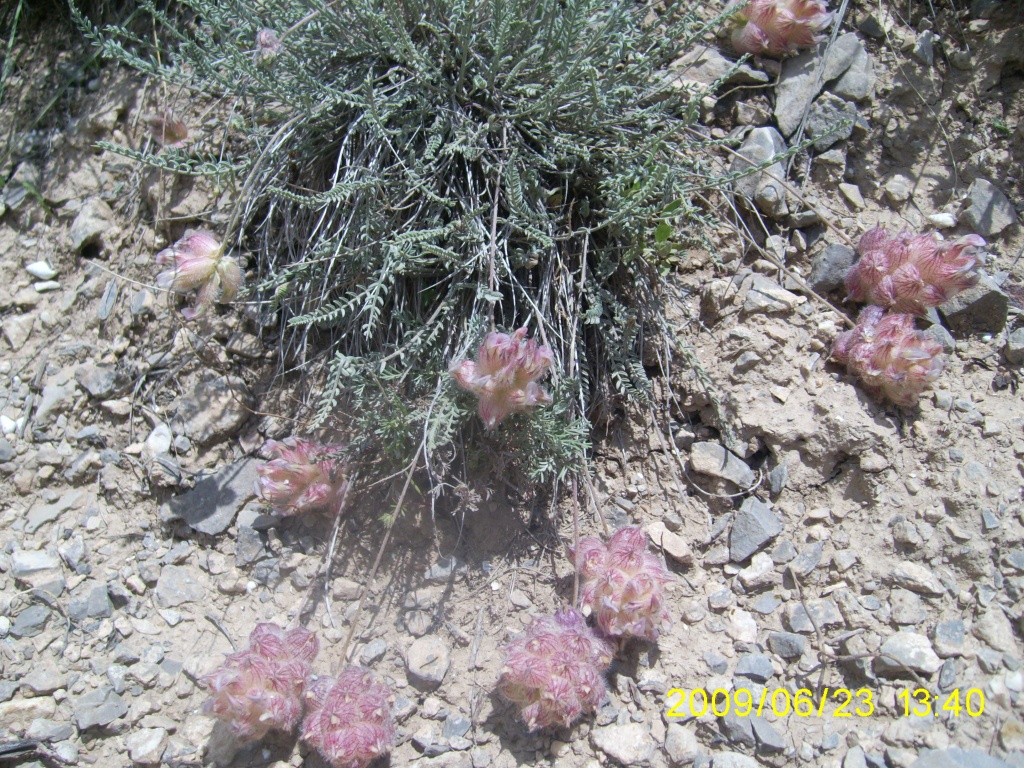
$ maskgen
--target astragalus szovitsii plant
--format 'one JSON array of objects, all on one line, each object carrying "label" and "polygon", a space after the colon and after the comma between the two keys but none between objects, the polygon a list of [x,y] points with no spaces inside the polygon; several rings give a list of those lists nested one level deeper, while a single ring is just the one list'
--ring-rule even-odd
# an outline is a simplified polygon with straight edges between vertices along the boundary
[{"label": "astragalus szovitsii plant", "polygon": [[332,768],[363,768],[378,757],[390,753],[395,744],[395,729],[390,710],[391,691],[373,672],[357,666],[348,666],[336,677],[319,677],[308,686],[305,695],[307,713],[302,723],[301,738],[310,746],[318,750]]},{"label": "astragalus szovitsii plant", "polygon": [[538,345],[535,339],[527,339],[527,328],[523,327],[510,334],[494,332],[488,334],[479,349],[476,361],[466,359],[450,368],[451,374],[460,387],[473,393],[478,399],[478,412],[487,429],[493,430],[510,413],[525,413],[539,405],[552,403],[550,395],[537,384],[537,380],[546,374],[553,364],[552,351],[545,345]]},{"label": "astragalus szovitsii plant", "polygon": [[340,445],[322,445],[305,439],[290,437],[282,441],[268,440],[263,449],[275,455],[273,459],[257,467],[256,494],[271,505],[279,515],[288,516],[310,511],[323,511],[340,512],[340,505],[348,486],[344,462],[337,457],[344,447]]},{"label": "astragalus szovitsii plant", "polygon": [[211,697],[204,703],[203,710],[227,724],[238,739],[245,741],[259,739],[272,730],[293,731],[302,716],[305,682],[311,672],[311,664],[319,650],[319,642],[313,633],[301,627],[286,631],[274,623],[260,623],[251,631],[248,649],[228,655],[223,665],[200,679],[200,683],[210,691]]},{"label": "astragalus szovitsii plant", "polygon": [[595,710],[606,693],[604,673],[612,659],[612,649],[608,642],[596,636],[578,610],[567,608],[551,616],[535,617],[523,635],[504,647],[505,660],[498,686],[499,691],[520,708],[521,717],[531,731],[554,726],[569,726],[580,717]]},{"label": "astragalus szovitsii plant", "polygon": [[822,0],[752,0],[735,13],[731,20],[733,27],[731,38],[735,52],[781,57],[818,44],[824,39],[821,33],[830,25],[833,15]]},{"label": "astragalus szovitsii plant", "polygon": [[913,234],[906,231],[893,235],[883,228],[877,226],[863,235],[856,248],[861,258],[848,270],[845,282],[850,299],[885,308],[897,313],[924,315],[928,308],[939,306],[979,280],[977,268],[982,254],[978,251],[986,245],[985,239],[972,233],[953,241],[941,240],[936,233]]},{"label": "astragalus szovitsii plant", "polygon": [[659,558],[647,550],[647,536],[640,527],[625,527],[613,534],[607,544],[594,536],[580,540],[573,553],[575,564],[583,579],[581,593],[583,607],[591,612],[601,633],[609,637],[636,637],[654,641],[671,626],[671,616],[665,601],[665,585],[673,579]]},{"label": "astragalus szovitsii plant", "polygon": [[216,301],[228,303],[234,300],[242,284],[243,274],[237,260],[227,254],[224,246],[209,231],[198,231],[179,240],[170,247],[159,252],[155,258],[157,265],[170,267],[157,275],[156,282],[158,287],[181,293],[197,291],[195,307],[183,309],[181,314],[187,319],[192,319],[203,312]]},{"label": "astragalus szovitsii plant", "polygon": [[839,335],[834,343],[832,356],[847,367],[870,394],[898,405],[911,406],[917,403],[922,392],[933,384],[942,372],[944,365],[941,345],[923,332],[915,329],[913,316],[907,314],[889,313],[877,306],[867,306],[860,314],[855,328]]}]

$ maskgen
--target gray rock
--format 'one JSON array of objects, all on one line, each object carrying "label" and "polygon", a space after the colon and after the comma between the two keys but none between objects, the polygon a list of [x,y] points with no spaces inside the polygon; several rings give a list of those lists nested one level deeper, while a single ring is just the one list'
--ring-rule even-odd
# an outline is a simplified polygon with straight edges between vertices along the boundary
[{"label": "gray rock", "polygon": [[786,539],[778,543],[771,555],[773,562],[777,565],[787,564],[797,557],[798,553],[794,544],[790,540]]},{"label": "gray rock", "polygon": [[13,621],[10,632],[13,637],[20,638],[35,637],[42,633],[50,617],[50,610],[43,605],[33,604],[23,610]]},{"label": "gray rock", "polygon": [[60,560],[53,555],[43,550],[16,550],[11,556],[10,572],[17,579],[22,580],[34,574],[60,568]]},{"label": "gray rock", "polygon": [[934,64],[934,52],[935,34],[930,30],[924,30],[918,36],[911,51],[911,55],[923,64],[930,67]]},{"label": "gray rock", "polygon": [[926,567],[910,561],[902,561],[895,566],[892,575],[894,583],[907,589],[921,594],[938,596],[945,594],[945,589],[935,575]]},{"label": "gray rock", "polygon": [[25,734],[26,738],[49,743],[73,738],[75,731],[74,726],[69,723],[64,723],[44,718],[37,718],[31,722]]},{"label": "gray rock", "polygon": [[753,748],[757,743],[755,738],[750,717],[742,717],[732,711],[718,719],[721,733],[730,743]]},{"label": "gray rock", "polygon": [[[781,162],[777,162],[760,172],[750,174],[733,182],[734,191],[750,200],[754,201],[765,214],[778,219],[788,212],[786,201],[785,188],[779,179],[785,179],[785,169]],[[761,127],[751,130],[733,159],[730,168],[730,172],[740,172],[753,166],[757,166],[786,151],[787,147],[785,141],[776,129],[771,127]]]},{"label": "gray rock", "polygon": [[45,663],[36,667],[21,679],[21,686],[36,695],[48,695],[59,689],[67,687],[67,675],[50,664]]},{"label": "gray rock", "polygon": [[829,93],[825,93],[814,102],[810,110],[806,126],[807,135],[815,140],[813,145],[816,151],[823,152],[836,143],[849,138],[851,136],[859,114],[855,105]]},{"label": "gray rock", "polygon": [[992,757],[982,750],[965,750],[957,748],[951,748],[943,750],[933,750],[925,749],[921,751],[916,761],[911,764],[909,768],[1013,768],[1010,764],[997,758]]},{"label": "gray rock", "polygon": [[782,524],[778,517],[762,502],[754,497],[748,497],[743,503],[734,520],[729,538],[730,559],[734,562],[744,561],[762,548],[782,532]]},{"label": "gray rock", "polygon": [[1005,327],[1009,304],[1008,297],[991,277],[983,274],[977,284],[958,294],[940,306],[939,310],[945,318],[947,324],[953,332],[964,336],[972,334],[989,333],[998,333]]},{"label": "gray rock", "polygon": [[768,615],[772,613],[781,605],[781,601],[775,595],[770,592],[765,592],[756,599],[750,606],[751,610],[763,615]]},{"label": "gray rock", "polygon": [[239,525],[236,538],[235,565],[240,568],[247,566],[264,559],[271,554],[266,548],[260,533],[254,529]]},{"label": "gray rock", "polygon": [[250,501],[244,505],[238,513],[235,523],[239,526],[245,526],[261,531],[273,528],[280,524],[281,516],[271,513],[271,509],[259,501]]},{"label": "gray rock", "polygon": [[388,645],[386,641],[381,638],[377,638],[367,643],[360,652],[360,663],[368,667],[383,657],[388,649]]},{"label": "gray rock", "polygon": [[113,228],[114,214],[108,204],[99,198],[90,198],[85,202],[70,228],[69,233],[72,249],[76,252],[89,245],[106,245],[107,238],[102,237],[107,231]]},{"label": "gray rock", "polygon": [[933,647],[939,657],[944,658],[963,655],[965,647],[966,629],[964,622],[960,619],[937,622],[932,634]]},{"label": "gray rock", "polygon": [[713,762],[712,768],[760,768],[759,763],[753,758],[740,753],[728,752],[715,752]]},{"label": "gray rock", "polygon": [[117,373],[115,367],[88,363],[84,363],[75,370],[75,378],[79,385],[92,396],[98,399],[109,399],[115,391],[117,383]]},{"label": "gray rock", "polygon": [[975,636],[996,650],[1006,653],[1016,654],[1018,649],[1012,626],[1006,614],[998,606],[992,606],[973,624],[972,631]]},{"label": "gray rock", "polygon": [[797,556],[792,562],[790,567],[794,569],[798,577],[802,577],[808,575],[820,564],[823,554],[824,543],[819,541],[809,544],[802,548]]},{"label": "gray rock", "polygon": [[184,520],[193,530],[213,535],[222,533],[232,525],[237,514],[255,494],[254,487],[260,462],[250,458],[245,458],[232,463],[212,474],[201,478],[192,489],[171,499],[160,508],[161,519],[166,522],[177,519]]},{"label": "gray rock", "polygon": [[[822,84],[840,77],[853,64],[863,46],[854,33],[846,33],[837,38],[835,44],[825,58],[827,42],[823,42],[816,51],[805,53],[787,60],[783,64],[779,82],[776,88],[775,114],[781,133],[788,138],[796,131],[808,106],[818,94]],[[822,65],[822,77],[818,78],[818,67],[820,61]]]},{"label": "gray rock", "polygon": [[28,339],[34,326],[36,316],[32,314],[10,315],[2,321],[2,327],[4,336],[13,351],[17,351],[21,349]]},{"label": "gray rock", "polygon": [[166,565],[162,569],[156,586],[155,593],[157,604],[164,609],[177,606],[187,602],[200,602],[205,595],[205,589],[200,581],[196,577],[194,569],[189,566]]},{"label": "gray rock", "polygon": [[929,675],[937,671],[943,664],[934,651],[928,638],[918,633],[901,631],[889,637],[882,645],[875,663],[875,670],[877,674],[906,675],[906,668]]},{"label": "gray rock", "polygon": [[74,719],[80,731],[96,726],[105,726],[128,713],[128,704],[109,686],[102,686],[79,698],[74,704]]},{"label": "gray rock", "polygon": [[436,636],[427,636],[416,639],[409,647],[406,654],[406,667],[410,683],[419,688],[426,690],[433,690],[440,686],[450,666],[450,652],[446,644]]},{"label": "gray rock", "polygon": [[785,659],[792,659],[802,657],[806,646],[805,638],[801,635],[795,633],[776,631],[769,634],[767,641],[769,649],[774,653]]},{"label": "gray rock", "polygon": [[717,443],[707,442],[695,442],[691,449],[690,460],[692,468],[695,472],[725,479],[730,481],[741,489],[751,488],[756,479],[755,473],[740,458]]},{"label": "gray rock", "polygon": [[442,729],[442,737],[448,739],[455,737],[463,737],[469,730],[471,726],[471,721],[463,715],[456,713],[450,713],[445,719]]},{"label": "gray rock", "polygon": [[987,648],[982,648],[977,651],[976,659],[982,671],[987,674],[993,675],[1002,670],[1003,666],[1003,654],[997,651]]},{"label": "gray rock", "polygon": [[62,385],[48,384],[43,387],[43,391],[37,408],[35,417],[37,422],[46,422],[50,415],[59,415],[73,405],[76,388],[72,385]]},{"label": "gray rock", "polygon": [[58,499],[51,503],[34,505],[27,514],[25,530],[29,533],[34,533],[44,525],[55,521],[66,511],[81,504],[86,499],[83,491],[74,490],[66,492]]},{"label": "gray rock", "polygon": [[789,471],[787,463],[781,463],[769,471],[768,478],[770,491],[773,496],[777,496],[787,485],[789,477]]},{"label": "gray rock", "polygon": [[745,677],[758,682],[763,683],[773,677],[775,673],[770,658],[764,654],[758,653],[748,653],[740,656],[738,660],[734,673],[736,676]]},{"label": "gray rock", "polygon": [[820,629],[830,626],[842,625],[844,621],[836,601],[827,599],[806,599],[807,610],[802,603],[788,604],[784,613],[784,622],[792,632],[807,634],[814,633],[814,624],[811,620],[812,616]]},{"label": "gray rock", "polygon": [[867,768],[867,762],[864,751],[859,745],[851,748],[844,757],[843,764],[843,768]]},{"label": "gray rock", "polygon": [[950,692],[956,685],[956,680],[958,672],[957,663],[953,658],[947,658],[940,669],[938,683],[940,692]]},{"label": "gray rock", "polygon": [[725,674],[728,668],[728,660],[720,654],[714,651],[706,651],[703,655],[704,660],[712,674],[721,675]]},{"label": "gray rock", "polygon": [[6,438],[0,437],[0,464],[6,463],[13,460],[17,454],[9,442]]},{"label": "gray rock", "polygon": [[125,742],[129,752],[129,757],[135,765],[156,765],[161,762],[161,758],[167,746],[168,738],[168,731],[163,728],[142,728],[135,731],[126,737]]},{"label": "gray rock", "polygon": [[767,754],[780,753],[786,750],[786,745],[785,741],[779,732],[762,716],[753,715],[750,719],[753,730],[757,743],[759,752]]},{"label": "gray rock", "polygon": [[180,399],[172,425],[176,431],[183,433],[200,446],[212,444],[234,435],[248,419],[254,406],[252,394],[242,379],[234,376],[207,378]]},{"label": "gray rock", "polygon": [[724,57],[716,48],[710,47],[694,46],[691,50],[675,61],[669,67],[672,81],[681,80],[685,83],[692,83],[702,86],[710,86],[719,81],[725,84],[767,84],[770,80],[768,74],[744,64],[737,68],[735,63]]},{"label": "gray rock", "polygon": [[857,255],[855,249],[843,244],[831,243],[813,259],[810,273],[807,281],[811,288],[820,293],[827,293],[843,286],[846,274],[856,261]]},{"label": "gray rock", "polygon": [[887,179],[883,187],[886,200],[894,208],[900,208],[910,197],[913,191],[914,185],[913,181],[905,175],[901,173],[895,173]]},{"label": "gray rock", "polygon": [[113,615],[113,606],[111,602],[106,584],[96,580],[87,580],[73,590],[68,608],[68,616],[75,621],[81,621],[91,618],[106,618]]},{"label": "gray rock", "polygon": [[976,179],[968,190],[965,206],[960,215],[974,232],[986,237],[998,234],[1017,221],[1017,216],[1013,205],[1002,191],[986,179]]},{"label": "gray rock", "polygon": [[932,339],[940,345],[944,353],[951,354],[956,351],[956,343],[954,338],[944,326],[939,323],[935,323],[923,331],[926,336]]},{"label": "gray rock", "polygon": [[870,98],[873,94],[877,79],[871,58],[861,43],[848,70],[830,87],[831,92],[843,99],[850,101],[859,101]]},{"label": "gray rock", "polygon": [[791,311],[801,303],[801,298],[780,286],[774,281],[760,274],[754,274],[749,278],[750,282],[743,305],[743,312],[748,313],[762,312],[767,313],[779,313]]},{"label": "gray rock", "polygon": [[[1012,365],[1019,365],[1024,364],[1024,327],[1021,327],[1008,334],[1007,343],[1003,351],[1008,363]],[[3,446],[0,446],[1,451]]]},{"label": "gray rock", "polygon": [[681,766],[693,764],[700,752],[700,744],[695,735],[690,729],[678,723],[671,722],[667,725],[664,747],[666,753],[672,766]]},{"label": "gray rock", "polygon": [[915,625],[924,621],[927,617],[927,613],[920,597],[916,593],[902,589],[895,589],[890,593],[891,614],[892,620],[898,625]]},{"label": "gray rock", "polygon": [[436,563],[430,566],[424,574],[423,580],[430,584],[444,584],[449,582],[452,578],[454,574],[466,572],[467,568],[465,564],[457,558],[453,557],[443,557]]},{"label": "gray rock", "polygon": [[618,724],[595,728],[591,732],[591,742],[594,747],[613,759],[624,765],[637,765],[647,762],[654,755],[655,743],[646,724],[636,723],[629,723],[622,725]]}]

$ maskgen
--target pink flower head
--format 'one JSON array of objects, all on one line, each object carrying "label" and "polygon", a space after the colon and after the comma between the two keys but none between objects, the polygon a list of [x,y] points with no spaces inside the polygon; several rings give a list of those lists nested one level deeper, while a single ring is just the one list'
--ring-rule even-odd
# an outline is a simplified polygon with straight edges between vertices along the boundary
[{"label": "pink flower head", "polygon": [[819,44],[823,38],[819,33],[828,27],[834,15],[826,10],[826,3],[821,0],[752,0],[733,15],[732,43],[737,53],[766,54],[772,56],[782,56]]},{"label": "pink flower head", "polygon": [[256,43],[255,62],[257,66],[270,66],[283,49],[283,45],[275,32],[267,27],[257,32]]},{"label": "pink flower head", "polygon": [[238,262],[225,253],[224,246],[218,242],[212,233],[205,231],[198,231],[190,236],[181,239],[156,255],[157,265],[172,267],[157,275],[156,282],[158,287],[179,292],[197,290],[196,307],[183,310],[182,314],[188,319],[196,317],[215,301],[226,303],[234,300],[242,283],[242,273]]},{"label": "pink flower head", "polygon": [[607,636],[641,637],[652,641],[657,640],[660,632],[669,628],[671,624],[670,612],[664,603],[664,585],[673,579],[658,557],[647,551],[647,537],[639,527],[625,527],[614,533],[606,545],[596,537],[588,537],[580,541],[573,554],[576,566],[583,577],[582,604],[592,611],[600,631]]},{"label": "pink flower head", "polygon": [[318,653],[319,645],[315,635],[302,627],[286,631],[272,623],[259,623],[252,632],[248,649],[227,656],[224,665],[201,678],[199,682],[213,694],[203,705],[204,711],[228,724],[235,735],[242,740],[256,740],[273,729],[292,731],[298,723],[302,712],[302,696],[306,679],[311,673],[311,663]]},{"label": "pink flower head", "polygon": [[146,117],[152,138],[162,146],[172,148],[182,148],[191,141],[187,125],[176,117],[172,111],[168,110],[162,115]]},{"label": "pink flower head", "polygon": [[395,744],[395,730],[390,711],[391,691],[372,672],[357,666],[347,666],[337,678],[319,677],[309,687],[306,693],[307,714],[303,720],[301,738],[309,745],[318,750],[333,768],[364,768],[377,757],[390,753]]},{"label": "pink flower head", "polygon": [[516,330],[512,335],[494,332],[488,334],[478,351],[477,361],[466,360],[453,366],[449,371],[459,386],[475,394],[479,399],[479,414],[487,429],[494,429],[508,414],[528,411],[537,405],[552,403],[551,396],[536,383],[553,365],[553,356],[549,347],[537,344],[536,339],[526,339],[527,327]]},{"label": "pink flower head", "polygon": [[612,658],[611,646],[608,642],[597,637],[586,624],[582,615],[574,609],[563,609],[552,616],[535,618],[523,636],[510,642],[505,648],[505,663],[497,686],[504,696],[520,707],[522,718],[531,731],[558,725],[567,727],[581,716],[596,709],[606,693],[604,673]]},{"label": "pink flower head", "polygon": [[877,397],[888,400],[898,405],[909,406],[916,404],[921,393],[933,383],[941,373],[944,365],[940,344],[914,328],[913,318],[906,314],[888,314],[879,306],[868,306],[861,313],[855,328],[839,335],[834,343],[832,357],[846,365],[848,370],[861,381],[867,391]]},{"label": "pink flower head", "polygon": [[344,448],[340,445],[322,445],[303,439],[292,437],[281,441],[269,440],[263,448],[276,454],[275,458],[257,468],[258,477],[255,486],[256,494],[272,505],[281,514],[287,516],[318,509],[333,509],[346,489],[348,481],[345,475],[343,462],[331,456]]},{"label": "pink flower head", "polygon": [[933,233],[913,235],[908,232],[891,235],[883,228],[876,227],[863,235],[857,249],[861,258],[847,272],[845,283],[851,299],[890,309],[895,312],[924,315],[928,307],[938,306],[978,281],[976,268],[980,257],[977,249],[985,246],[984,238],[973,234],[964,236],[955,241],[942,241]]}]

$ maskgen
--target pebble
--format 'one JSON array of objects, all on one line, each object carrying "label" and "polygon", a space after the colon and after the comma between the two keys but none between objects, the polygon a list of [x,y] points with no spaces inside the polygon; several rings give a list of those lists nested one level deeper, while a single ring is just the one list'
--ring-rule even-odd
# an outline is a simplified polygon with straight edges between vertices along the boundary
[{"label": "pebble", "polygon": [[824,93],[814,102],[809,113],[806,128],[807,135],[814,140],[813,145],[816,151],[823,152],[836,143],[847,139],[851,136],[859,114],[856,106],[831,93]]},{"label": "pebble", "polygon": [[659,520],[647,526],[646,531],[654,545],[664,550],[666,554],[679,564],[685,566],[692,565],[694,558],[693,553],[689,545],[683,537],[667,529],[664,523]]},{"label": "pebble", "polygon": [[692,445],[690,456],[691,467],[695,472],[725,479],[744,489],[750,487],[756,479],[755,473],[737,456],[719,444],[710,442],[697,442]]},{"label": "pebble", "polygon": [[160,515],[162,521],[184,520],[193,530],[213,535],[222,533],[233,524],[238,513],[255,495],[254,487],[260,462],[251,458],[244,458],[223,467],[212,474],[201,477],[192,489],[171,499],[160,507]]},{"label": "pebble", "polygon": [[986,643],[994,649],[1006,653],[1017,653],[1018,649],[1011,624],[1005,613],[997,606],[993,606],[974,622],[972,631],[975,636]]},{"label": "pebble", "polygon": [[1004,354],[1007,361],[1012,365],[1019,365],[1024,364],[1024,326],[1009,333],[1007,339],[1004,349]]},{"label": "pebble", "polygon": [[1011,768],[1010,764],[1002,760],[992,757],[986,752],[980,749],[971,749],[949,748],[940,750],[923,749],[918,756],[917,760],[912,764],[912,768]]},{"label": "pebble", "polygon": [[760,683],[765,683],[775,674],[771,659],[766,655],[759,653],[748,653],[740,656],[734,671],[735,676],[745,677]]},{"label": "pebble", "polygon": [[[779,179],[785,179],[785,168],[781,162],[777,162],[762,171],[736,179],[733,183],[733,188],[736,193],[756,203],[763,213],[774,218],[780,218],[788,213],[785,188]],[[738,150],[730,165],[730,172],[740,172],[761,164],[786,151],[787,147],[785,141],[776,129],[771,127],[760,127],[751,130]]]},{"label": "pebble", "polygon": [[115,369],[111,366],[84,363],[75,370],[75,379],[81,387],[93,397],[100,400],[109,399],[115,390],[117,382],[117,374]]},{"label": "pebble", "polygon": [[796,633],[809,634],[814,632],[814,625],[808,615],[808,609],[820,629],[843,624],[843,617],[835,601],[827,598],[806,599],[807,607],[806,611],[802,603],[792,603],[787,606],[784,613],[785,622],[791,631]]},{"label": "pebble", "polygon": [[172,424],[175,431],[184,434],[200,446],[210,445],[230,437],[237,433],[249,418],[255,405],[253,397],[248,387],[241,378],[234,376],[218,376],[203,380],[180,399]]},{"label": "pebble", "polygon": [[21,679],[22,688],[32,692],[36,695],[48,695],[59,689],[67,687],[67,675],[59,671],[51,664],[47,663],[36,667]]},{"label": "pebble", "polygon": [[692,730],[681,724],[671,722],[667,726],[664,747],[665,752],[672,766],[682,766],[694,763],[701,751],[700,744]]},{"label": "pebble", "polygon": [[785,659],[793,659],[798,658],[803,655],[806,645],[806,640],[802,635],[789,632],[776,631],[769,634],[767,642],[769,650]]},{"label": "pebble", "polygon": [[767,754],[780,753],[785,751],[786,747],[786,742],[780,733],[762,716],[752,715],[750,719],[753,730],[757,743],[759,752]]},{"label": "pebble", "polygon": [[426,690],[434,690],[442,683],[450,665],[450,653],[446,644],[439,638],[435,636],[426,636],[415,640],[409,647],[406,653],[406,669],[412,684]]},{"label": "pebble", "polygon": [[107,685],[98,688],[80,697],[74,704],[74,719],[80,731],[96,726],[105,726],[128,713],[128,704],[115,692],[111,686]]},{"label": "pebble", "polygon": [[910,198],[914,186],[912,180],[900,173],[895,173],[884,183],[884,191],[885,197],[891,206],[898,209]]},{"label": "pebble", "polygon": [[934,651],[928,638],[918,633],[900,631],[891,636],[884,642],[879,650],[879,655],[875,662],[875,672],[881,674],[890,673],[898,676],[906,674],[905,667],[920,673],[931,674],[937,671],[943,663]]},{"label": "pebble", "polygon": [[849,183],[840,183],[838,187],[841,194],[856,211],[865,209],[865,202],[859,187],[855,184]]},{"label": "pebble", "polygon": [[873,96],[877,78],[870,55],[864,47],[862,42],[858,39],[857,49],[848,70],[830,87],[831,92],[844,99],[852,101],[860,101],[871,98]]},{"label": "pebble", "polygon": [[743,562],[782,532],[782,523],[767,505],[754,497],[748,497],[744,501],[733,522],[729,538],[729,549],[731,562]]},{"label": "pebble", "polygon": [[129,752],[129,756],[135,765],[154,765],[159,764],[168,742],[168,731],[163,728],[142,728],[133,732],[126,737],[125,742]]},{"label": "pebble", "polygon": [[42,605],[34,604],[21,611],[14,620],[11,626],[10,633],[13,637],[19,638],[26,637],[35,637],[42,633],[50,617],[50,609]]},{"label": "pebble", "polygon": [[40,280],[52,280],[59,273],[45,260],[40,260],[26,265],[25,269],[34,277]]},{"label": "pebble", "polygon": [[0,729],[8,729],[15,723],[27,723],[37,719],[52,719],[57,711],[57,705],[55,699],[46,695],[37,697],[13,699],[0,703]]},{"label": "pebble", "polygon": [[933,630],[932,639],[934,649],[940,658],[946,658],[963,655],[966,637],[966,628],[964,623],[960,618],[938,622]]},{"label": "pebble", "polygon": [[11,315],[5,318],[2,323],[3,335],[9,345],[13,351],[19,351],[27,341],[30,336],[34,326],[36,318],[34,314],[22,314],[20,315]]},{"label": "pebble", "polygon": [[863,49],[863,45],[854,33],[846,33],[838,37],[825,59],[819,78],[818,63],[827,48],[827,43],[822,43],[817,50],[798,55],[784,61],[776,90],[775,114],[781,133],[787,137],[795,133],[806,109],[820,90],[822,84],[838,78],[848,70]]},{"label": "pebble", "polygon": [[759,763],[753,758],[740,753],[730,752],[715,752],[714,759],[713,768],[759,768]]},{"label": "pebble", "polygon": [[984,237],[990,237],[998,234],[1017,221],[1017,215],[1013,205],[1003,192],[988,180],[978,178],[974,181],[968,190],[964,208],[959,217],[966,222],[970,230]]},{"label": "pebble", "polygon": [[843,286],[846,274],[856,261],[857,255],[855,249],[844,244],[830,243],[812,260],[811,269],[807,281],[811,288],[820,293],[828,293]]},{"label": "pebble", "polygon": [[165,565],[161,570],[154,593],[158,605],[163,608],[171,608],[189,602],[199,602],[205,597],[205,589],[197,577],[195,570],[190,566]]},{"label": "pebble", "polygon": [[790,566],[796,572],[799,577],[804,577],[811,573],[820,563],[823,555],[824,543],[819,541],[808,545],[802,548],[796,558],[793,559]]},{"label": "pebble", "polygon": [[111,236],[117,232],[117,228],[114,224],[114,215],[109,205],[99,198],[89,198],[83,205],[69,229],[69,236],[73,250],[77,252],[86,246],[98,244],[108,238],[101,238],[105,233]]},{"label": "pebble", "polygon": [[86,619],[98,619],[107,618],[113,615],[113,605],[110,599],[106,583],[95,580],[87,580],[72,591],[71,600],[68,606],[68,616],[75,621],[82,621]]},{"label": "pebble", "polygon": [[31,722],[25,734],[26,738],[49,743],[50,742],[64,741],[73,737],[75,733],[74,726],[66,722],[60,722],[45,718],[37,718]]},{"label": "pebble", "polygon": [[[750,716],[742,717],[730,710],[725,716],[718,718],[719,728],[722,734],[730,743],[751,748],[756,747],[756,743]],[[725,703],[720,701],[720,705]]]},{"label": "pebble", "polygon": [[902,561],[893,569],[892,576],[894,583],[912,591],[927,595],[939,596],[945,594],[945,590],[938,578],[927,568],[919,564],[909,561]]},{"label": "pebble", "polygon": [[368,642],[360,652],[360,662],[365,666],[370,666],[384,656],[388,649],[388,643],[380,637]]},{"label": "pebble", "polygon": [[592,746],[623,765],[637,765],[647,762],[654,755],[655,743],[646,724],[636,723],[628,723],[623,725],[616,724],[592,729],[590,738]]}]

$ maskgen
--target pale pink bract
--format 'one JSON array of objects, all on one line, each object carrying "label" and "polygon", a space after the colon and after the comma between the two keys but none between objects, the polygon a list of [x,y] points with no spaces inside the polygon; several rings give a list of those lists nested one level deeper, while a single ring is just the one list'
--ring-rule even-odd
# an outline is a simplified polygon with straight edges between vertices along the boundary
[{"label": "pale pink bract", "polygon": [[553,356],[549,347],[537,344],[536,339],[526,339],[527,328],[523,327],[510,334],[494,332],[488,334],[478,351],[477,360],[465,360],[451,367],[450,373],[459,386],[475,394],[479,399],[478,412],[487,429],[492,430],[509,414],[527,412],[538,405],[552,403],[551,396],[536,383],[553,366]]},{"label": "pale pink bract", "polygon": [[914,318],[907,314],[888,314],[879,306],[868,306],[861,313],[854,329],[838,335],[831,356],[845,365],[850,372],[860,380],[866,390],[876,397],[904,406],[911,406],[917,403],[922,392],[936,381],[944,367],[941,344],[914,328]]},{"label": "pale pink bract", "polygon": [[158,265],[171,267],[157,275],[156,281],[157,287],[182,293],[197,290],[196,306],[182,311],[187,320],[194,318],[216,301],[228,303],[234,300],[242,284],[242,271],[237,261],[225,253],[225,248],[211,232],[201,230],[179,240],[173,245],[157,254],[155,258]]},{"label": "pale pink bract", "polygon": [[307,712],[302,725],[301,738],[309,745],[318,750],[333,768],[363,768],[379,756],[388,754],[395,745],[395,729],[390,710],[391,691],[379,678],[367,669],[349,665],[335,678],[319,677],[309,685],[305,695]]},{"label": "pale pink bract", "polygon": [[190,143],[191,139],[187,125],[175,116],[172,111],[168,110],[162,115],[146,117],[151,135],[156,142],[165,147],[172,148],[181,148]]},{"label": "pale pink bract", "polygon": [[987,244],[979,235],[970,234],[953,241],[940,240],[934,233],[914,235],[906,231],[892,236],[883,228],[878,227],[863,234],[857,248],[861,258],[847,272],[845,283],[850,298],[892,310],[897,313],[923,315],[929,307],[938,306],[978,281],[977,267],[980,256],[978,250]]},{"label": "pale pink bract", "polygon": [[647,551],[647,537],[640,527],[625,527],[614,533],[606,544],[596,537],[588,537],[581,540],[572,555],[583,579],[581,595],[583,605],[590,609],[601,632],[610,637],[638,637],[653,641],[671,626],[671,616],[665,601],[664,586],[673,579],[658,557]]},{"label": "pale pink bract", "polygon": [[831,24],[833,15],[822,0],[751,0],[746,6],[736,12],[733,17],[732,45],[738,53],[763,54],[779,57],[817,45],[824,38],[819,34]]},{"label": "pale pink bract", "polygon": [[587,625],[582,615],[574,609],[564,609],[551,616],[535,618],[526,630],[525,635],[511,641],[505,648],[505,661],[498,684],[499,691],[520,708],[522,718],[531,731],[553,726],[569,726],[580,717],[595,710],[606,694],[604,673],[611,661],[612,651],[609,643],[597,637]]},{"label": "pale pink bract", "polygon": [[321,445],[305,439],[291,437],[281,441],[268,441],[263,448],[277,455],[273,459],[258,467],[255,489],[258,496],[271,504],[279,514],[288,516],[314,510],[328,510],[336,512],[348,483],[343,462],[333,456],[344,448],[340,445]]},{"label": "pale pink bract", "polygon": [[229,655],[222,666],[201,678],[199,682],[211,692],[211,697],[202,705],[205,712],[225,722],[239,740],[254,740],[262,737],[271,730],[292,731],[298,723],[302,713],[302,696],[306,679],[311,673],[310,663],[315,659],[320,647],[314,633],[300,627],[287,631],[272,623],[259,623],[251,633],[249,648]]}]

